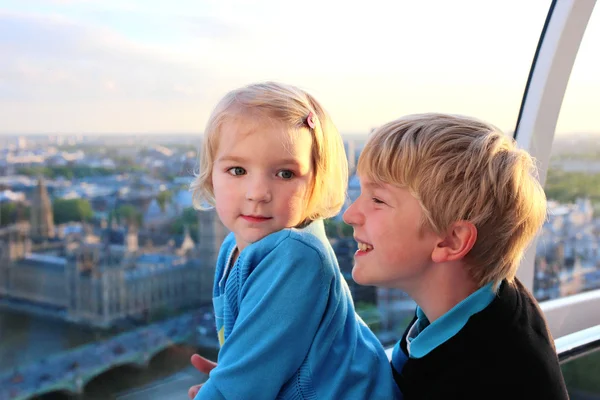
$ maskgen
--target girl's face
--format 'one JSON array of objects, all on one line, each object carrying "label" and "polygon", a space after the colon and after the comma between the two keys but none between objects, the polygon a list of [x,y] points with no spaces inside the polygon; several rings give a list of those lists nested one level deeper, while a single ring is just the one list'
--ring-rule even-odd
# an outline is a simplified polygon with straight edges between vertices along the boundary
[{"label": "girl's face", "polygon": [[296,226],[306,218],[306,209],[309,201],[314,180],[314,172],[312,158],[312,137],[307,129],[291,130],[284,124],[264,118],[259,118],[241,115],[225,121],[221,127],[218,147],[213,165],[212,180],[217,212],[224,225],[234,233],[239,251],[243,250],[248,244],[255,242],[272,233],[282,229]]}]

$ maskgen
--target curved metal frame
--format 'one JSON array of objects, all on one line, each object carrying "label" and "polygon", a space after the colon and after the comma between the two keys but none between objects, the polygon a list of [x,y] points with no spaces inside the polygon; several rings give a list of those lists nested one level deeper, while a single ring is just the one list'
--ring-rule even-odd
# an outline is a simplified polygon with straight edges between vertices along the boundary
[{"label": "curved metal frame", "polygon": [[[590,354],[600,350],[600,325],[595,326],[575,332],[559,338],[555,340],[556,351],[560,362],[562,364]],[[385,349],[387,357],[391,360],[393,346]]]},{"label": "curved metal frame", "polygon": [[[540,183],[545,183],[556,126],[567,85],[577,53],[595,4],[597,0],[554,0],[550,8],[538,46],[527,84],[515,132],[515,138],[520,146],[534,156],[538,162]],[[560,337],[588,327],[600,324],[600,313],[593,313],[592,309],[600,309],[600,290],[585,295],[584,300],[577,296],[567,299],[541,303],[554,337]],[[526,252],[518,272],[519,279],[532,291],[534,281],[534,264],[537,238]]]},{"label": "curved metal frame", "polygon": [[560,338],[555,341],[556,350],[561,364],[586,356],[595,352],[600,351],[600,325],[576,332]]}]

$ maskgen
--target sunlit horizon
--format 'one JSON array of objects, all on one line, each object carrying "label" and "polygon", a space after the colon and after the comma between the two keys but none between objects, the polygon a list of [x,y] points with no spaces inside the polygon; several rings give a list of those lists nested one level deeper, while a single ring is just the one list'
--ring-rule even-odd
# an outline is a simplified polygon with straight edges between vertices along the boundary
[{"label": "sunlit horizon", "polygon": [[[295,84],[316,96],[330,113],[342,135],[365,135],[384,122],[410,113],[441,112],[470,115],[490,122],[509,134],[514,130],[529,70],[549,5],[550,0],[488,2],[456,1],[405,2],[397,5],[382,1],[369,2],[368,8],[310,0],[298,7],[267,0],[252,4],[211,1],[201,3],[191,1],[161,2],[157,1],[33,0],[25,2],[0,1],[0,104],[0,134],[136,134],[201,133],[211,109],[228,90],[253,82],[272,80]],[[599,66],[591,47],[600,40],[596,9],[589,24],[574,67],[556,133],[600,133],[592,98],[600,92]]]}]

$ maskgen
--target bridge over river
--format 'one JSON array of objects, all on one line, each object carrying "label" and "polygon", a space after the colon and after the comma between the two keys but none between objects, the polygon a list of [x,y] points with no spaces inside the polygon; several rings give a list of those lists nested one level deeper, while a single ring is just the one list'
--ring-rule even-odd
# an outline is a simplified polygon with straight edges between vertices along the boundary
[{"label": "bridge over river", "polygon": [[62,392],[74,395],[81,395],[87,383],[104,372],[119,366],[128,365],[145,368],[154,355],[172,346],[182,343],[198,343],[198,327],[207,324],[202,312],[194,312],[132,330],[115,336],[107,340],[88,344],[59,353],[0,374],[0,400],[25,400],[52,392]]}]

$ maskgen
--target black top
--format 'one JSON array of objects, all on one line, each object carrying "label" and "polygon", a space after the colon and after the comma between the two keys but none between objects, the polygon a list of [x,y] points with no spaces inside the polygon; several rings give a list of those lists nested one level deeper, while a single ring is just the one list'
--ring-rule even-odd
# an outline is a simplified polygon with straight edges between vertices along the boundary
[{"label": "black top", "polygon": [[[421,358],[409,358],[400,372],[392,367],[395,379],[406,400],[419,399],[527,399],[560,400],[569,399],[551,335],[541,311],[532,295],[519,281],[515,280],[514,284],[502,283],[497,296],[484,310],[471,316],[467,323],[456,335]],[[407,354],[406,335],[416,316],[403,335],[400,347]]]}]

